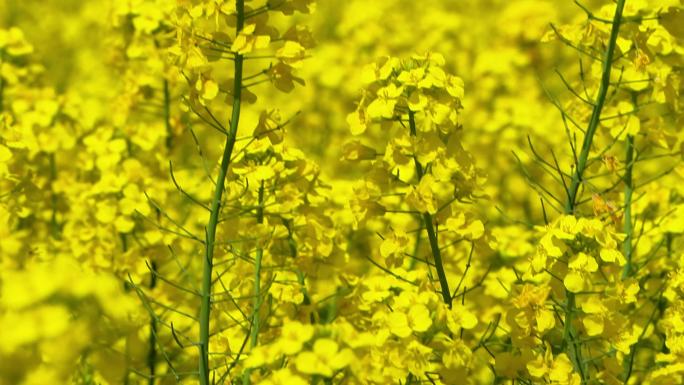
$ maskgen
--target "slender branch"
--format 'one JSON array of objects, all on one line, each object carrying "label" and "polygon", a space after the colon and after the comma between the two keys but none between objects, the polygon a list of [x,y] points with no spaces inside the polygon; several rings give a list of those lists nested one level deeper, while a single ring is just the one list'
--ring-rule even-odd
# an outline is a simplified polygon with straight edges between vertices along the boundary
[{"label": "slender branch", "polygon": [[[594,135],[599,125],[602,111],[610,84],[610,78],[614,52],[621,23],[625,0],[618,0],[613,20],[608,44],[603,61],[603,71],[599,90],[588,127],[585,133],[577,164],[573,175],[565,208],[565,214],[574,214],[577,196],[582,180],[583,174],[587,165],[587,161],[591,148]],[[565,349],[570,338],[575,339],[576,335],[572,324],[575,305],[575,296],[572,292],[566,291],[565,315],[562,348]],[[581,347],[574,343],[569,343],[573,350],[569,352],[574,362],[575,369],[581,374],[582,382],[586,381],[584,376],[583,363],[581,355]]]},{"label": "slender branch", "polygon": [[[199,347],[200,352],[199,359],[199,376],[201,385],[210,385],[209,361],[208,357],[209,349],[211,294],[213,259],[216,232],[225,182],[226,175],[228,171],[230,161],[235,144],[240,116],[243,67],[243,56],[236,53],[234,63],[234,77],[233,104],[229,130],[226,140],[220,168],[211,205],[211,213],[206,229],[206,240],[205,257],[203,263],[203,269],[201,293]],[[244,25],[244,0],[236,0],[236,33],[240,33]]]},{"label": "slender branch", "polygon": [[[436,233],[434,227],[432,214],[424,212],[422,216],[428,237],[441,289],[441,293],[445,304],[447,304],[450,309],[452,305],[452,299],[444,267]],[[409,110],[409,123],[411,136],[416,136],[416,126],[414,112]],[[419,182],[421,180],[424,174],[423,167],[414,155],[414,163]]]},{"label": "slender branch", "polygon": [[566,213],[573,213],[575,209],[575,203],[579,189],[586,166],[594,135],[599,125],[602,110],[605,103],[608,90],[610,83],[611,65],[615,49],[623,11],[626,0],[618,0],[610,36],[603,63],[603,71],[598,96],[595,103],[589,124],[585,134],[576,169],[572,179],[568,198],[565,209]]},{"label": "slender branch", "polygon": [[[157,350],[156,348],[157,344],[157,339],[156,337],[158,332],[156,319],[152,316],[149,323],[150,331],[149,338],[149,344],[147,358],[147,364],[149,372],[148,385],[154,385],[156,376]],[[156,262],[152,261],[151,263],[150,270],[151,270],[149,287],[151,292],[157,285],[157,267]]]},{"label": "slender branch", "polygon": [[633,270],[632,263],[633,246],[632,245],[633,238],[632,213],[632,196],[634,188],[632,173],[633,169],[634,143],[634,136],[628,134],[626,144],[626,152],[625,163],[627,167],[623,178],[625,186],[624,197],[624,226],[623,230],[626,236],[623,245],[623,252],[627,260],[622,273],[622,277],[625,278],[631,275]]},{"label": "slender branch", "polygon": [[[3,112],[4,96],[5,82],[3,77],[1,75],[0,77],[0,112]],[[4,49],[0,49],[0,67],[4,61],[5,53]]]},{"label": "slender branch", "polygon": [[163,83],[164,111],[164,119],[166,134],[167,135],[165,145],[166,143],[166,147],[169,152],[173,145],[173,132],[171,123],[170,112],[170,98],[169,83],[166,78]]},{"label": "slender branch", "polygon": [[57,217],[57,213],[58,197],[55,191],[54,186],[55,182],[57,179],[56,154],[54,153],[49,154],[50,176],[50,185],[51,215],[50,224],[51,234],[53,238],[58,240],[61,239],[61,227],[58,222]]},{"label": "slender branch", "polygon": [[[254,281],[254,306],[250,331],[250,348],[253,349],[258,345],[258,337],[260,329],[260,312],[262,292],[261,291],[261,273],[263,253],[263,247],[258,246],[256,251]],[[257,223],[262,225],[264,216],[263,212],[264,196],[264,182],[262,179],[258,192],[258,196]],[[250,376],[251,372],[248,368],[243,375],[243,385],[250,385]]]}]

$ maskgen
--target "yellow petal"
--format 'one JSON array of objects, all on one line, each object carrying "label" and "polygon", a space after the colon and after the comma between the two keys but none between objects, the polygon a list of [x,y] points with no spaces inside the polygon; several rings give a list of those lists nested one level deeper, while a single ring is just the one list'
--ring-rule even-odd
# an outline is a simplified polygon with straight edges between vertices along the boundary
[{"label": "yellow petal", "polygon": [[575,272],[569,272],[564,279],[564,284],[567,289],[571,292],[575,293],[583,290],[584,286],[583,278],[579,273]]},{"label": "yellow petal", "polygon": [[408,319],[411,329],[417,332],[423,332],[429,329],[432,324],[432,319],[431,319],[429,310],[426,306],[421,304],[418,304],[411,307],[408,313]]},{"label": "yellow petal", "polygon": [[399,337],[404,338],[410,336],[412,332],[411,328],[409,327],[407,315],[403,313],[398,312],[394,312],[390,313],[387,320],[389,325],[388,325],[391,333]]},{"label": "yellow petal", "polygon": [[598,316],[594,315],[589,315],[582,319],[583,324],[589,336],[594,336],[602,334],[604,329],[604,323],[602,318]]},{"label": "yellow petal", "polygon": [[361,111],[356,111],[347,115],[346,120],[349,126],[352,135],[356,136],[364,133],[367,127],[365,122],[362,118]]},{"label": "yellow petal", "polygon": [[539,333],[543,333],[548,330],[552,329],[555,325],[555,321],[554,314],[549,310],[545,309],[541,309],[537,311],[536,316],[537,330]]},{"label": "yellow petal", "polygon": [[549,375],[550,380],[556,383],[567,383],[567,379],[573,372],[573,365],[565,353],[560,353],[555,359],[552,365]]},{"label": "yellow petal", "polygon": [[527,363],[526,367],[530,375],[537,378],[541,378],[547,373],[548,369],[544,360],[541,356],[535,360]]},{"label": "yellow petal", "polygon": [[211,100],[215,98],[218,94],[219,90],[218,84],[214,81],[212,80],[206,80],[203,86],[203,89],[202,98],[207,100]]}]

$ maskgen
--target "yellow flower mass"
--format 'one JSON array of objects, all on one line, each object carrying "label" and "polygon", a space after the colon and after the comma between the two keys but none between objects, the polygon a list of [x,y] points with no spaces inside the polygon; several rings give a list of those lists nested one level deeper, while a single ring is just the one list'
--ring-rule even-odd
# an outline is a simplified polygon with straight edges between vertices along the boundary
[{"label": "yellow flower mass", "polygon": [[514,385],[683,384],[684,378],[684,9],[683,0],[0,0],[0,385],[195,385],[385,385]]}]

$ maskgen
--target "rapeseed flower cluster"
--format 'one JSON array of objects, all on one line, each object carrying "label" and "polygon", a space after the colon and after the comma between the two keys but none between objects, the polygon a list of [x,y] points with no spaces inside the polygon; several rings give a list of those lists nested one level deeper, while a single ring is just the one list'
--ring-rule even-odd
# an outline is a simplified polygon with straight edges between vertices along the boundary
[{"label": "rapeseed flower cluster", "polygon": [[678,384],[684,382],[684,264],[681,251],[684,220],[682,107],[684,2],[677,0],[558,1],[543,0],[383,1],[243,0],[22,1],[0,0],[0,384],[261,384]]}]

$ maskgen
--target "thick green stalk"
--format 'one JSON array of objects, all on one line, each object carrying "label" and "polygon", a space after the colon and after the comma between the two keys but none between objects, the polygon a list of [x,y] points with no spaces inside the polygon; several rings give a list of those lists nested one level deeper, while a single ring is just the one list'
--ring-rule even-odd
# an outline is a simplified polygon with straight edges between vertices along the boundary
[{"label": "thick green stalk", "polygon": [[[452,303],[452,299],[443,263],[436,232],[434,228],[432,215],[427,212],[421,214],[422,215],[432,252],[438,277],[440,284],[443,300],[451,309]],[[409,123],[411,136],[416,136],[416,126],[414,113],[409,110]],[[419,181],[421,180],[424,174],[423,167],[414,155],[414,162],[417,176]]]},{"label": "thick green stalk", "polygon": [[632,217],[632,197],[634,189],[632,171],[633,173],[634,145],[634,137],[628,134],[626,144],[626,154],[625,161],[626,167],[625,174],[623,178],[625,186],[624,195],[624,225],[623,230],[626,236],[623,245],[623,250],[626,260],[622,275],[623,279],[631,275],[633,267],[632,262],[633,247],[632,244],[633,236]]},{"label": "thick green stalk", "polygon": [[[258,338],[260,330],[260,315],[261,299],[262,295],[261,290],[261,273],[263,254],[263,248],[257,245],[255,263],[254,292],[252,322],[250,340],[250,348],[255,348],[258,343]],[[264,183],[262,180],[258,192],[257,222],[259,225],[263,223],[264,188]],[[250,382],[250,370],[246,370],[243,377],[243,384],[248,385]]]},{"label": "thick green stalk", "polygon": [[[201,385],[210,385],[209,360],[208,361],[209,348],[212,272],[216,230],[218,222],[225,181],[237,135],[238,125],[240,116],[243,67],[243,56],[236,53],[234,61],[234,82],[232,111],[229,131],[227,135],[220,167],[216,183],[214,194],[210,208],[210,217],[206,228],[205,253],[203,264],[203,270],[201,290],[200,326],[199,345],[200,352],[199,361],[199,376]],[[238,35],[244,27],[244,0],[236,0],[237,24],[236,29]]]},{"label": "thick green stalk", "polygon": [[607,94],[610,84],[610,76],[616,43],[621,23],[625,0],[618,0],[613,20],[610,37],[604,58],[602,76],[598,95],[594,106],[589,124],[584,137],[575,172],[572,179],[565,208],[565,212],[569,214],[574,212],[577,195],[587,163],[594,135],[599,125],[601,113],[605,103]]},{"label": "thick green stalk", "polygon": [[434,228],[432,221],[432,216],[428,213],[423,213],[423,217],[425,224],[437,272],[441,288],[441,292],[445,305],[446,303],[450,309],[452,305],[452,300],[448,283],[444,268],[436,234]]},{"label": "thick green stalk", "polygon": [[[585,134],[576,167],[568,193],[568,198],[565,207],[565,214],[574,214],[577,196],[586,167],[594,135],[599,125],[602,110],[604,106],[610,83],[610,78],[616,43],[621,23],[625,0],[618,0],[614,16],[609,39],[604,58],[602,75],[598,95],[592,113],[588,127]],[[575,369],[581,374],[583,384],[585,380],[581,348],[574,342],[570,342],[570,339],[576,339],[577,335],[572,325],[575,308],[575,294],[566,290],[566,307],[562,345],[564,349],[569,345],[573,349],[567,353],[573,358]]]},{"label": "thick green stalk", "polygon": [[576,341],[573,341],[578,337],[572,325],[572,315],[576,308],[575,301],[575,294],[566,290],[566,301],[565,305],[566,309],[562,343],[562,348],[564,349],[569,345],[573,350],[568,351],[568,355],[573,361],[575,369],[579,372],[583,384],[585,381],[584,368],[581,350]]}]

